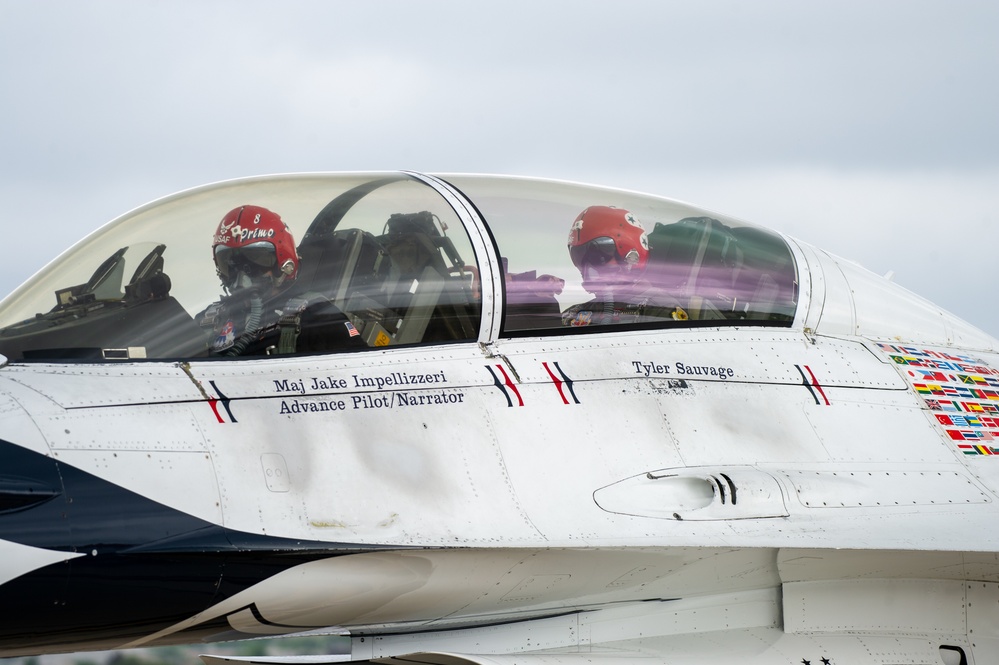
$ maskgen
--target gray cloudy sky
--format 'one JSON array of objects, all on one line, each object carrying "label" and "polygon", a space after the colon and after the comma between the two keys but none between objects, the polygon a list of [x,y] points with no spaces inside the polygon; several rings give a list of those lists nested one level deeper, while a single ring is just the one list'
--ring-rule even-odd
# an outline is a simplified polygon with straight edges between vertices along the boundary
[{"label": "gray cloudy sky", "polygon": [[995,1],[628,1],[387,2],[251,1],[104,2],[0,0],[0,179],[5,233],[0,292],[8,292],[72,243],[107,221],[151,199],[207,182],[261,173],[399,169],[509,173],[594,182],[678,198],[789,233],[882,273],[999,336],[995,291],[999,198],[999,7]]}]

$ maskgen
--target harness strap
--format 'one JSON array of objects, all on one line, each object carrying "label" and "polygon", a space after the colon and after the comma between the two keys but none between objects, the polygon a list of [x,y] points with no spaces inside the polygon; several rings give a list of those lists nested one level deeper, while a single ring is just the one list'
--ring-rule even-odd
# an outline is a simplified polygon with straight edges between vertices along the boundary
[{"label": "harness strap", "polygon": [[289,299],[283,308],[277,324],[280,332],[276,353],[281,354],[290,354],[296,351],[298,337],[301,333],[301,323],[302,315],[311,303],[320,300],[325,301],[329,299],[317,292],[307,292],[296,297]]}]

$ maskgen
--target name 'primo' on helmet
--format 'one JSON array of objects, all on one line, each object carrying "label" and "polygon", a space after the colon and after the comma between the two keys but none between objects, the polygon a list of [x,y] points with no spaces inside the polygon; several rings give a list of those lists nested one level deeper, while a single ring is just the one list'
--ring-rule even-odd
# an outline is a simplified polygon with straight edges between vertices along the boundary
[{"label": "name 'primo' on helmet", "polygon": [[213,259],[223,284],[230,288],[235,285],[240,273],[254,279],[266,275],[271,277],[275,286],[286,280],[292,280],[297,276],[299,261],[293,236],[279,215],[263,206],[245,205],[230,210],[222,219],[215,231],[212,244]]}]

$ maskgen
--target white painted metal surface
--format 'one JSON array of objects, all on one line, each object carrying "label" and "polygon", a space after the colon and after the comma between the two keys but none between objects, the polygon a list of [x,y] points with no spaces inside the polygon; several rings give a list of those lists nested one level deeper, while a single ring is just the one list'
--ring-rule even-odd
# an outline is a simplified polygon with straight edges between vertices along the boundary
[{"label": "white painted metal surface", "polygon": [[[140,210],[81,244],[80,256],[139,237],[145,225],[160,231],[192,212],[206,215],[248,197],[312,214],[338,191],[376,182],[435,210],[474,271],[474,334],[404,346],[379,345],[354,351],[233,358],[197,356],[115,362],[33,357],[28,345],[0,369],[0,434],[6,458],[31,467],[0,469],[0,582],[27,582],[70,559],[76,576],[112,556],[124,564],[225,553],[208,600],[130,632],[66,638],[65,644],[0,641],[8,655],[58,649],[125,647],[328,629],[352,634],[352,660],[442,663],[584,663],[639,659],[659,663],[936,663],[963,656],[968,663],[991,663],[999,652],[999,532],[995,530],[999,484],[994,436],[999,435],[999,357],[995,340],[896,286],[804,243],[791,243],[797,309],[783,319],[720,319],[575,331],[553,326],[510,330],[516,287],[503,265],[509,243],[488,215],[520,214],[547,191],[558,214],[585,199],[586,187],[532,181],[517,205],[474,197],[476,187],[492,196],[517,189],[516,180],[361,174],[252,180],[195,190]],[[25,515],[57,505],[33,495],[44,490],[66,503],[65,517],[46,512],[65,533],[111,533],[115,505],[84,504],[107,495],[168,522],[197,524],[143,542],[74,544],[26,529]],[[44,288],[28,284],[3,303],[0,314],[23,311]],[[211,301],[193,283],[177,287],[192,318]],[[593,198],[638,207],[638,195],[594,188]],[[709,213],[665,201],[669,214],[707,220]],[[365,195],[374,214],[392,210],[390,202]],[[73,267],[53,265],[38,278],[73,274]],[[165,253],[203,279],[195,260]],[[544,227],[546,207],[540,206],[529,226]],[[744,228],[712,217],[706,228]],[[539,267],[565,266],[564,256]]]}]

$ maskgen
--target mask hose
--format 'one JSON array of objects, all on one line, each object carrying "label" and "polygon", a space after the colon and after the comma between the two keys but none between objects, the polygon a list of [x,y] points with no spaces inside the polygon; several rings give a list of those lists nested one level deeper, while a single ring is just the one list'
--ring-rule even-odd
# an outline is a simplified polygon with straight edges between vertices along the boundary
[{"label": "mask hose", "polygon": [[234,345],[225,351],[225,355],[230,356],[240,356],[249,344],[252,337],[259,327],[263,310],[263,304],[261,299],[258,294],[254,294],[249,298],[250,309],[244,327],[244,331]]}]

